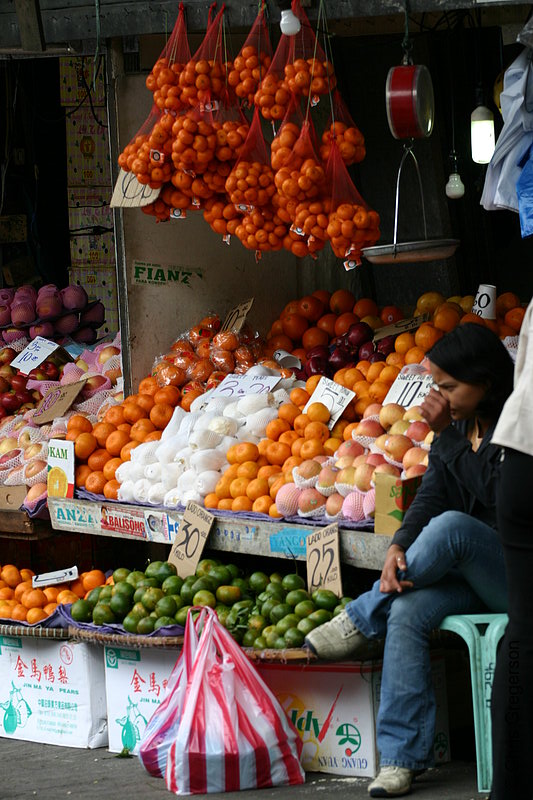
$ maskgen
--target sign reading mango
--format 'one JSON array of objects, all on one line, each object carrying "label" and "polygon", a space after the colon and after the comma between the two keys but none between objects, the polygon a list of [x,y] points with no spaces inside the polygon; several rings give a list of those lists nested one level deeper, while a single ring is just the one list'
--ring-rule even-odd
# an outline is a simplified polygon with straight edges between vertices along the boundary
[{"label": "sign reading mango", "polygon": [[193,287],[197,280],[203,280],[203,273],[199,270],[171,265],[134,260],[131,276],[132,283],[135,285],[144,285],[167,286],[171,284],[178,284]]}]

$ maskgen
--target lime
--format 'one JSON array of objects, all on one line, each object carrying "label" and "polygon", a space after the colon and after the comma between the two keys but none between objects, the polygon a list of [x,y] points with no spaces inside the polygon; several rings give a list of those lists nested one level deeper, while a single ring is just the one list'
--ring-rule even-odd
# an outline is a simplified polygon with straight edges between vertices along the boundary
[{"label": "lime", "polygon": [[187,582],[187,579],[183,585],[180,591],[180,595],[185,604],[191,604],[194,593],[192,589],[192,582]]},{"label": "lime", "polygon": [[238,586],[228,585],[219,585],[216,591],[216,600],[227,605],[231,605],[240,600],[242,596],[241,590]]},{"label": "lime", "polygon": [[263,603],[267,600],[272,597],[272,595],[265,591],[263,591],[256,597],[256,601],[259,605]]},{"label": "lime", "polygon": [[292,608],[286,603],[279,603],[271,610],[270,615],[270,619],[275,623],[279,622],[281,619],[292,612]]},{"label": "lime", "polygon": [[139,580],[137,584],[137,588],[142,587],[146,588],[149,587],[160,587],[160,583],[157,578],[144,576],[143,578]]},{"label": "lime", "polygon": [[158,572],[163,563],[161,560],[156,560],[149,563],[145,569],[144,573],[146,577],[153,578],[157,577]]},{"label": "lime", "polygon": [[115,569],[113,573],[113,580],[114,584],[121,582],[126,580],[130,573],[130,570],[124,567],[120,567]]},{"label": "lime", "polygon": [[184,579],[176,575],[171,575],[164,580],[161,586],[162,591],[166,595],[170,595],[179,594],[184,583]]},{"label": "lime", "polygon": [[211,569],[219,564],[219,562],[213,559],[201,559],[198,563],[196,569],[196,576],[201,577],[207,575]]},{"label": "lime", "polygon": [[274,649],[285,649],[287,646],[285,638],[282,636],[277,636],[276,640],[270,645]]},{"label": "lime", "polygon": [[129,633],[136,634],[138,624],[141,618],[135,614],[131,612],[125,616],[122,622],[124,629]]},{"label": "lime", "polygon": [[196,579],[192,586],[193,595],[200,591],[206,590],[214,594],[216,591],[216,586],[209,576],[207,575]]},{"label": "lime", "polygon": [[270,615],[272,610],[275,606],[279,604],[279,598],[272,596],[261,605],[261,615],[270,620]]},{"label": "lime", "polygon": [[296,589],[288,592],[285,598],[285,602],[294,607],[299,603],[310,599],[309,593],[303,589]]},{"label": "lime", "polygon": [[274,629],[273,631],[266,634],[264,630],[262,634],[266,642],[267,648],[274,648],[276,643],[280,637],[280,634]]},{"label": "lime", "polygon": [[253,606],[253,601],[249,599],[245,599],[233,604],[232,610],[235,610],[236,612],[247,611],[249,614]]},{"label": "lime", "polygon": [[286,631],[284,637],[287,647],[303,647],[305,637],[303,632],[298,629],[293,627]]},{"label": "lime", "polygon": [[263,572],[258,571],[251,574],[248,580],[249,584],[251,590],[258,594],[264,591],[270,582],[269,577]]},{"label": "lime", "polygon": [[125,580],[118,583],[113,586],[112,595],[113,596],[120,594],[132,600],[135,593],[135,587],[125,581]]},{"label": "lime", "polygon": [[179,624],[184,627],[186,623],[188,611],[193,606],[189,605],[186,605],[181,607],[177,612],[174,618],[177,624]]},{"label": "lime", "polygon": [[160,616],[170,617],[174,617],[178,609],[175,602],[171,596],[163,596],[157,603],[154,610]]},{"label": "lime", "polygon": [[253,648],[257,650],[262,650],[266,648],[267,646],[266,641],[262,635],[256,638],[253,644]]},{"label": "lime", "polygon": [[121,620],[130,612],[132,605],[131,600],[123,594],[117,593],[110,598],[109,607],[117,618],[117,619]]},{"label": "lime", "polygon": [[309,618],[309,616],[300,620],[297,626],[297,629],[302,632],[305,636],[312,630],[318,626],[319,624]]},{"label": "lime", "polygon": [[272,583],[280,583],[280,585],[282,581],[282,577],[280,573],[276,572],[274,572],[269,576],[271,584]]},{"label": "lime", "polygon": [[92,619],[92,613],[94,605],[87,599],[79,599],[72,604],[70,611],[71,616],[75,621],[82,622],[90,622]]},{"label": "lime", "polygon": [[312,593],[312,599],[318,609],[326,609],[332,612],[339,602],[339,598],[331,591],[326,589],[318,589]]},{"label": "lime", "polygon": [[130,612],[128,612],[132,615],[134,615],[140,619],[148,616],[148,611],[140,601],[135,603]]},{"label": "lime", "polygon": [[267,623],[266,619],[263,615],[259,614],[252,614],[248,619],[248,628],[260,632],[266,627]]},{"label": "lime", "polygon": [[168,577],[177,575],[177,569],[175,565],[171,562],[165,561],[159,568],[155,577],[159,580],[161,584],[165,581]]},{"label": "lime", "polygon": [[294,611],[297,616],[301,618],[307,617],[315,611],[315,607],[314,603],[310,600],[305,600],[300,602],[294,607]]},{"label": "lime", "polygon": [[241,575],[241,571],[239,567],[234,564],[227,564],[226,567],[230,572],[232,579],[240,576]]},{"label": "lime", "polygon": [[116,618],[112,610],[108,604],[104,603],[97,603],[93,609],[92,614],[92,621],[97,625],[102,625],[111,623],[116,622]]},{"label": "lime", "polygon": [[137,634],[143,635],[147,634],[152,633],[154,629],[155,621],[151,616],[147,616],[138,620],[137,630]]},{"label": "lime", "polygon": [[213,608],[217,605],[217,600],[214,594],[210,591],[206,589],[201,589],[194,594],[192,602],[193,606],[207,606]]},{"label": "lime", "polygon": [[101,589],[98,600],[101,601],[108,600],[110,599],[112,595],[113,587],[112,585],[106,585],[102,587],[97,587]]},{"label": "lime", "polygon": [[176,605],[176,611],[180,609],[185,603],[181,596],[178,594],[174,594],[170,595],[166,595],[169,597],[173,599]]},{"label": "lime", "polygon": [[227,627],[227,618],[231,610],[230,607],[223,604],[218,603],[215,607],[215,611],[221,624],[225,627]]},{"label": "lime", "polygon": [[286,593],[280,583],[271,582],[265,587],[265,592],[272,596],[275,596],[282,600]]},{"label": "lime", "polygon": [[211,580],[215,582],[216,587],[229,584],[233,579],[231,572],[223,565],[217,565],[208,571],[208,576]]},{"label": "lime", "polygon": [[242,647],[252,647],[255,640],[259,635],[259,632],[254,630],[248,629],[244,634],[242,640]]},{"label": "lime", "polygon": [[148,587],[142,586],[138,586],[135,590],[133,597],[133,603],[137,603],[141,602],[143,596],[147,588]]},{"label": "lime", "polygon": [[172,626],[176,624],[175,619],[170,616],[164,616],[164,615],[157,618],[154,625],[154,630],[158,630],[156,629],[167,626]]},{"label": "lime", "polygon": [[301,619],[295,614],[289,613],[276,623],[275,629],[280,635],[284,635],[291,628],[295,628]]},{"label": "lime", "polygon": [[299,589],[304,589],[305,585],[305,581],[302,577],[295,573],[291,573],[283,576],[281,584],[284,589],[288,591]]},{"label": "lime", "polygon": [[157,603],[164,595],[161,589],[156,587],[148,587],[144,592],[142,596],[141,601],[144,607],[150,612],[154,610]]},{"label": "lime", "polygon": [[316,610],[309,615],[308,619],[314,622],[318,625],[321,625],[331,620],[333,615],[331,611],[321,608]]},{"label": "lime", "polygon": [[334,617],[341,613],[344,609],[344,607],[343,605],[339,603],[333,610],[333,612],[332,612]]},{"label": "lime", "polygon": [[342,607],[345,607],[348,603],[352,602],[354,598],[348,597],[349,596],[344,596],[340,598],[339,602]]},{"label": "lime", "polygon": [[135,571],[130,572],[126,578],[126,582],[131,584],[135,587],[137,587],[138,583],[145,577],[144,573],[138,570],[133,570]]},{"label": "lime", "polygon": [[261,631],[261,635],[265,638],[265,641],[269,635],[272,634],[277,634],[276,630],[275,625],[270,625],[266,627]]},{"label": "lime", "polygon": [[91,590],[85,599],[91,604],[92,608],[98,602],[101,592],[104,587],[100,586]]},{"label": "lime", "polygon": [[249,584],[245,579],[237,577],[231,580],[231,585],[239,588],[242,594],[244,595],[249,593]]}]

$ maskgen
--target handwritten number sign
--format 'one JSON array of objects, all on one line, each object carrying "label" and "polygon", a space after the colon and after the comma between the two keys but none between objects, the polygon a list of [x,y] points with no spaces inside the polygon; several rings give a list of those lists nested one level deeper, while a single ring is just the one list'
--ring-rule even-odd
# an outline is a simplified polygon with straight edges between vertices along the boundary
[{"label": "handwritten number sign", "polygon": [[393,336],[410,331],[415,330],[424,322],[429,321],[431,315],[428,313],[427,313],[410,318],[400,320],[392,324],[378,329],[373,336],[375,342],[376,342],[387,336],[393,335]]},{"label": "handwritten number sign", "polygon": [[418,364],[404,366],[391,386],[383,402],[384,405],[390,403],[395,403],[402,406],[407,409],[421,404],[430,391],[434,383],[433,379],[430,373]]},{"label": "handwritten number sign", "polygon": [[73,566],[73,567],[32,576],[32,588],[36,588],[53,584],[64,583],[76,580],[78,577],[78,570],[77,566]]},{"label": "handwritten number sign", "polygon": [[125,171],[121,169],[116,183],[114,189],[110,205],[112,207],[141,207],[149,204],[155,201],[160,193],[160,189],[152,189],[149,185],[140,183],[133,173]]},{"label": "handwritten number sign", "polygon": [[59,347],[59,344],[39,336],[32,340],[27,346],[11,363],[11,367],[19,370],[22,374],[26,375],[33,369],[37,367]]},{"label": "handwritten number sign", "polygon": [[349,403],[355,396],[354,392],[323,376],[318,383],[315,390],[304,408],[303,413],[306,413],[307,409],[312,403],[319,402],[326,406],[330,412],[330,419],[327,426],[332,429],[335,423]]},{"label": "handwritten number sign", "polygon": [[214,516],[194,502],[189,502],[184,513],[171,550],[168,560],[175,565],[179,576],[184,578],[195,573],[196,568],[202,554],[208,536],[214,521]]},{"label": "handwritten number sign", "polygon": [[338,596],[342,597],[342,587],[339,550],[339,532],[337,523],[333,523],[327,527],[314,531],[307,536],[306,543],[307,578],[308,589],[310,593],[320,588],[328,589]]},{"label": "handwritten number sign", "polygon": [[250,299],[240,304],[229,312],[222,326],[221,331],[230,331],[239,332],[245,323],[246,317],[254,302],[254,298],[250,298]]},{"label": "handwritten number sign", "polygon": [[280,376],[239,375],[235,374],[230,374],[215,388],[210,396],[210,400],[215,397],[238,398],[250,394],[262,394],[270,392],[281,380]]}]

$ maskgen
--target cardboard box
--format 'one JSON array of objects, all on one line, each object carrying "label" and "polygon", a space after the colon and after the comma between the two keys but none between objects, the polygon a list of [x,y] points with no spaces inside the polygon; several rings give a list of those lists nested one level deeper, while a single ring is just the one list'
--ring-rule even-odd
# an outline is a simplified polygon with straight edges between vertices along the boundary
[{"label": "cardboard box", "polygon": [[[293,665],[273,663],[258,665],[258,671],[265,682],[274,693],[299,732],[304,743],[302,765],[306,771],[316,771],[352,777],[373,777],[377,774],[379,761],[376,739],[376,725],[381,679],[381,662]],[[449,760],[449,739],[444,659],[439,658],[432,661],[433,680],[436,692],[438,709],[435,742],[435,759],[439,763]]]},{"label": "cardboard box", "polygon": [[67,182],[69,186],[105,186],[111,189],[110,157],[107,128],[107,115],[104,108],[96,108],[96,118],[91,109],[84,106],[66,118],[67,170]]},{"label": "cardboard box", "polygon": [[79,748],[95,748],[105,746],[108,742],[102,649],[95,645],[65,640],[49,640],[30,637],[0,636],[0,707],[5,710],[0,720],[0,735],[4,737]]},{"label": "cardboard box", "polygon": [[108,193],[97,187],[87,188],[68,188],[68,199],[71,261],[72,266],[115,266],[114,231],[112,210],[109,205],[109,198]]},{"label": "cardboard box", "polygon": [[74,57],[68,56],[59,58],[60,82],[60,103],[64,106],[75,106],[85,101],[88,105],[88,88],[91,95],[91,99],[94,106],[105,106],[104,64],[101,58],[96,70],[96,81],[94,81],[94,70],[95,66],[93,57]]},{"label": "cardboard box", "polygon": [[70,270],[70,285],[76,284],[83,286],[89,296],[89,301],[101,300],[105,307],[105,323],[98,330],[99,336],[119,330],[118,304],[116,282],[116,274],[114,269],[102,267],[94,268],[86,268],[76,267]]},{"label": "cardboard box", "polygon": [[126,747],[132,753],[136,753],[147,723],[165,695],[165,691],[169,676],[179,655],[179,649],[141,648],[130,648],[105,646],[104,650],[105,670],[105,680],[109,734],[109,751],[120,752]]},{"label": "cardboard box", "polygon": [[392,535],[399,528],[407,510],[411,504],[422,481],[422,476],[407,479],[403,479],[387,474],[376,474],[375,478],[376,500],[374,523],[374,533]]}]

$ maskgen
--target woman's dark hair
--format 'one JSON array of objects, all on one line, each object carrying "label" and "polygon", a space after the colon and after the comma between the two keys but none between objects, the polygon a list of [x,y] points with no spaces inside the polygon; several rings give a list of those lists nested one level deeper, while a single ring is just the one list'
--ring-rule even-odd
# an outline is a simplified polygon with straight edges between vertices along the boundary
[{"label": "woman's dark hair", "polygon": [[492,421],[497,420],[507,398],[512,391],[514,367],[513,362],[505,347],[496,334],[486,327],[473,323],[467,323],[458,326],[439,340],[427,354],[430,361],[457,380],[474,385],[487,386],[487,391],[476,412]]}]

